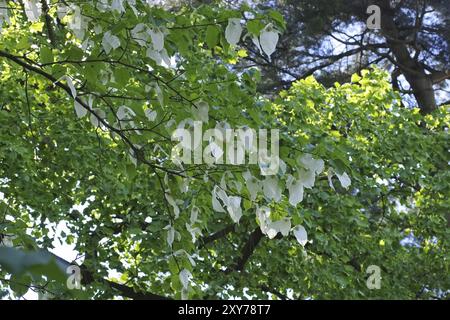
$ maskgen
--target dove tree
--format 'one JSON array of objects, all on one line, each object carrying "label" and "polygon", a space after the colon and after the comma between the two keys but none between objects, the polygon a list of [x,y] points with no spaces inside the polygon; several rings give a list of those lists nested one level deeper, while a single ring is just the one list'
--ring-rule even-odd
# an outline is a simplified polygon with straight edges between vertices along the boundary
[{"label": "dove tree", "polygon": [[[449,246],[444,217],[448,211],[447,128],[450,117],[444,108],[424,117],[415,109],[403,109],[384,72],[377,69],[366,70],[352,78],[353,82],[326,89],[311,77],[295,82],[290,89],[268,99],[256,90],[261,77],[257,67],[238,71],[233,67],[248,54],[241,44],[248,37],[257,49],[270,59],[284,30],[284,22],[275,11],[259,11],[244,5],[234,11],[217,4],[168,8],[141,0],[61,1],[0,1],[0,236],[0,288],[6,296],[18,298],[31,291],[46,299],[109,298],[151,299],[230,298],[386,298],[433,297],[448,289],[446,250]],[[222,132],[235,129],[279,129],[279,155],[273,155],[266,149],[258,150],[258,158],[276,157],[278,171],[269,172],[262,161],[240,164],[185,161],[175,161],[171,155],[178,142],[172,138],[177,129],[195,130],[193,123],[201,121],[203,128]],[[378,264],[384,274],[381,289],[373,291],[366,287],[366,268]],[[223,145],[209,139],[188,145],[189,149],[208,144],[210,156],[218,158],[228,154]],[[242,140],[237,148],[247,157],[251,157],[252,145]],[[62,243],[76,255],[70,259],[57,255]],[[71,285],[74,270],[79,270],[79,285]],[[222,135],[223,139],[240,138]]]}]

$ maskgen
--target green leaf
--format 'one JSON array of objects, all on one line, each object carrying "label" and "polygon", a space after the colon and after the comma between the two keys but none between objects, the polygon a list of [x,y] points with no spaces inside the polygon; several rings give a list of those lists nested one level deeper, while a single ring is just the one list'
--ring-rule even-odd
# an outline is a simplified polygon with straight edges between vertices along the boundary
[{"label": "green leaf", "polygon": [[286,23],[284,19],[284,18],[280,12],[274,10],[270,10],[269,12],[269,16],[275,21],[278,26],[284,30],[286,27]]},{"label": "green leaf", "polygon": [[14,248],[4,247],[0,247],[0,263],[9,273],[20,275],[26,272],[30,272],[36,275],[44,275],[56,280],[63,281],[65,278],[65,271],[62,264],[58,264],[54,256],[50,253],[46,251],[32,251],[28,252]]},{"label": "green leaf", "polygon": [[42,46],[40,52],[40,60],[42,64],[45,64],[54,62],[54,57],[51,49],[45,46]]},{"label": "green leaf", "polygon": [[359,82],[362,78],[357,74],[356,73],[352,75],[351,78],[351,82],[355,83]]},{"label": "green leaf", "polygon": [[23,274],[25,275],[12,275],[8,282],[11,290],[15,292],[13,293],[18,297],[20,297],[24,295],[28,291],[32,281],[32,279],[29,275]]},{"label": "green leaf", "polygon": [[212,49],[217,45],[219,38],[220,32],[220,28],[214,25],[211,25],[207,27],[206,32],[205,41],[207,45],[210,49]]},{"label": "green leaf", "polygon": [[130,77],[130,74],[126,68],[125,68],[120,67],[115,69],[114,74],[116,82],[121,86],[125,86],[127,84]]},{"label": "green leaf", "polygon": [[264,25],[259,19],[255,19],[247,22],[247,29],[250,33],[254,35],[259,36],[260,32],[264,27]]}]

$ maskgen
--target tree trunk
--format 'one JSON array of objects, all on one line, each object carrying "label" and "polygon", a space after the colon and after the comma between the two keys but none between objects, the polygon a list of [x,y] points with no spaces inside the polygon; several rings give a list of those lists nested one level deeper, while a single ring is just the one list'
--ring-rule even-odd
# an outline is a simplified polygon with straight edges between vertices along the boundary
[{"label": "tree trunk", "polygon": [[394,13],[390,6],[390,0],[380,0],[375,3],[381,7],[381,30],[396,60],[396,64],[402,72],[411,87],[412,91],[423,114],[428,114],[437,108],[433,86],[433,81],[431,75],[426,74],[424,67],[415,59],[409,53],[406,42],[400,39],[398,30],[394,20]]}]

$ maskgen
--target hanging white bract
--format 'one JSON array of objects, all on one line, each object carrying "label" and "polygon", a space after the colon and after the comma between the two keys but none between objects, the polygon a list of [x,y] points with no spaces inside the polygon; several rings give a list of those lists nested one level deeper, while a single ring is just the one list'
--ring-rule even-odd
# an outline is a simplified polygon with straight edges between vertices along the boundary
[{"label": "hanging white bract", "polygon": [[113,35],[112,35],[110,31],[107,31],[104,35],[102,41],[102,45],[107,55],[110,51],[116,49],[120,46],[120,40],[117,36]]},{"label": "hanging white bract", "polygon": [[275,52],[276,46],[278,42],[279,38],[279,31],[275,29],[272,25],[273,24],[268,24],[261,32],[259,39],[259,42],[261,46],[261,48],[264,52],[269,58],[270,60],[271,55]]},{"label": "hanging white bract", "polygon": [[242,32],[242,27],[240,23],[240,19],[238,18],[232,18],[228,19],[228,24],[225,31],[225,37],[227,41],[230,45],[235,45],[239,42]]},{"label": "hanging white bract", "polygon": [[23,1],[24,5],[25,13],[29,21],[34,22],[38,21],[42,13],[42,6],[39,0],[25,0]]}]

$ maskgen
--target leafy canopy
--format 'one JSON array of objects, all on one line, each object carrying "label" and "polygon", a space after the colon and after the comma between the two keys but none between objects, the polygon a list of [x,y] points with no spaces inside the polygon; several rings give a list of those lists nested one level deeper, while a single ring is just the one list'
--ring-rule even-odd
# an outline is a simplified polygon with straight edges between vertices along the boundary
[{"label": "leafy canopy", "polygon": [[[448,137],[449,114],[444,108],[424,117],[415,109],[403,109],[384,72],[372,68],[352,77],[352,82],[327,89],[310,77],[296,82],[271,101],[256,92],[260,71],[252,67],[237,71],[231,67],[248,54],[239,44],[248,36],[259,51],[270,58],[286,24],[276,11],[257,12],[246,6],[231,11],[218,4],[167,10],[144,1],[108,1],[22,1],[0,1],[0,21],[3,29],[0,35],[0,231],[3,243],[16,249],[0,248],[0,287],[19,298],[31,288],[48,298],[159,298],[195,298],[264,297],[283,298],[288,294],[296,298],[428,298],[448,289],[448,234],[445,217],[449,210]],[[171,161],[170,154],[175,143],[170,136],[177,127],[189,128],[193,120],[202,121],[203,128],[280,129],[279,172],[269,176],[258,165],[188,164]],[[80,256],[73,264],[82,265],[83,290],[69,290],[60,275],[71,262],[48,256],[55,239],[73,246]],[[366,268],[377,264],[382,270],[382,289],[370,291],[366,285]],[[66,226],[62,232],[54,231],[60,222]]]}]

